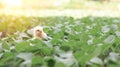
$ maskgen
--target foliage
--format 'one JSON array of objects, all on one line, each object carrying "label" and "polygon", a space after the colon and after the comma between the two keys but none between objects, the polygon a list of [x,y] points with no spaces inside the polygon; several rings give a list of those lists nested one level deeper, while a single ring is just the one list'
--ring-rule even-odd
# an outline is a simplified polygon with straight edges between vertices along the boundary
[{"label": "foliage", "polygon": [[[64,63],[60,62],[57,61],[54,56],[55,55],[57,54],[56,50],[56,46],[58,46],[63,53],[63,54],[69,51],[73,51],[72,53],[78,63],[79,66],[82,67],[88,66],[97,67],[112,67],[116,66],[116,67],[120,65],[120,59],[119,54],[120,56],[120,49],[119,51],[120,45],[120,41],[119,43],[120,35],[120,20],[119,18],[101,17],[90,17],[92,16],[82,18],[80,19],[75,19],[72,17],[48,17],[44,18],[38,17],[23,17],[5,16],[1,16],[0,18],[2,19],[0,23],[0,31],[5,31],[12,35],[6,35],[6,37],[0,39],[0,66],[3,67],[9,67],[7,66],[14,67],[19,67],[17,66],[24,67],[31,67],[29,66],[36,67],[42,66],[53,67],[66,67]],[[48,35],[48,36],[52,37],[52,40],[48,43],[51,43],[47,45],[51,45],[54,47],[52,48],[51,48],[48,46],[42,41],[36,39],[31,41],[32,37],[27,31],[29,29],[39,24],[43,24],[42,23],[48,27],[43,28],[45,29],[44,30]],[[71,67],[75,67],[74,63]],[[20,35],[22,31],[23,35]],[[15,35],[15,32],[19,32],[17,33]],[[64,55],[59,55],[62,56]]]}]

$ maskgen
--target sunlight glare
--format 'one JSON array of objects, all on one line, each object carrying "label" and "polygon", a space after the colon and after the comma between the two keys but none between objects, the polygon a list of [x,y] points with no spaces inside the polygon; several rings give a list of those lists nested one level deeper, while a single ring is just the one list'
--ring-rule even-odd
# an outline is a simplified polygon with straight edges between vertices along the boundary
[{"label": "sunlight glare", "polygon": [[4,0],[4,4],[7,6],[13,6],[11,7],[20,6],[22,5],[22,0]]}]

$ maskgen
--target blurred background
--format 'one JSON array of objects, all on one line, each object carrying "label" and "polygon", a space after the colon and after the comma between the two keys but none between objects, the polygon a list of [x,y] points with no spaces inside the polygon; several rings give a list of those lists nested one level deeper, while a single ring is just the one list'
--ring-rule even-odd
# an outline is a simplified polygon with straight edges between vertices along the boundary
[{"label": "blurred background", "polygon": [[[45,23],[45,21],[50,22],[52,22],[48,20],[51,19],[52,19],[53,16],[55,20],[56,18],[54,17],[64,17],[62,16],[68,17],[72,17],[76,19],[77,18],[82,18],[90,16],[101,17],[119,17],[120,15],[120,0],[0,0],[0,23],[0,31],[15,32],[17,30],[22,31],[23,29],[27,29],[35,26],[41,24],[39,23],[43,23],[43,25],[47,25],[49,23]],[[43,17],[46,18],[43,22],[42,19]],[[53,20],[56,22],[59,22],[57,21]],[[48,16],[49,18],[49,19],[47,18]]]},{"label": "blurred background", "polygon": [[0,13],[3,14],[21,15],[32,16],[30,15],[35,16],[51,16],[52,14],[52,16],[56,15],[54,16],[64,15],[68,16],[81,17],[88,15],[92,15],[105,16],[105,15],[108,16],[118,16],[118,14],[117,14],[120,9],[120,0],[0,0]]}]

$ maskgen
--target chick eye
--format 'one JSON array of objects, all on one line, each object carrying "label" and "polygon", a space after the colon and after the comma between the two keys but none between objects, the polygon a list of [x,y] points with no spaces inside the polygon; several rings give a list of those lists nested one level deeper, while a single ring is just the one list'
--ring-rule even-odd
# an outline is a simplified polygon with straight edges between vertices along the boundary
[{"label": "chick eye", "polygon": [[42,33],[42,31],[40,30],[36,30],[36,32]]},{"label": "chick eye", "polygon": [[35,31],[39,31],[41,30],[37,30]]}]

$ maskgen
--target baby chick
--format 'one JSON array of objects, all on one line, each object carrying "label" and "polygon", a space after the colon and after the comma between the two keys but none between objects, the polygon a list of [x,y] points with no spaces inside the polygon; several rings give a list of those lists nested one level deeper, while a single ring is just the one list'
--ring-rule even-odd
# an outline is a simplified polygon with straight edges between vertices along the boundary
[{"label": "baby chick", "polygon": [[47,39],[48,41],[48,37],[47,34],[43,31],[43,27],[42,26],[38,26],[34,28],[34,37],[38,39],[46,41]]}]

